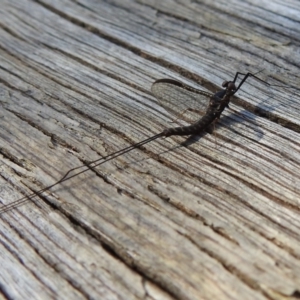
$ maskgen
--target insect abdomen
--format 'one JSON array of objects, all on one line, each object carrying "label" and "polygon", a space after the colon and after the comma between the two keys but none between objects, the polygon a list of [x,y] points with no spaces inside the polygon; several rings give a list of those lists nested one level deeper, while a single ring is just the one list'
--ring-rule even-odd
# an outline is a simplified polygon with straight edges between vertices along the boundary
[{"label": "insect abdomen", "polygon": [[215,118],[213,115],[207,115],[203,117],[197,122],[196,123],[189,126],[178,127],[165,129],[162,134],[164,136],[168,137],[174,135],[189,135],[199,133],[203,131],[206,127],[208,127]]}]

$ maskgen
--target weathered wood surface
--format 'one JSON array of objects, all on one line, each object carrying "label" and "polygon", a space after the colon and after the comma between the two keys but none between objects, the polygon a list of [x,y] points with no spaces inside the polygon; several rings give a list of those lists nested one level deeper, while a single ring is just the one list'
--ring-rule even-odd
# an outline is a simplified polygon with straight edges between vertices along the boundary
[{"label": "weathered wood surface", "polygon": [[[232,111],[225,112],[213,135],[206,134],[191,141],[188,146],[179,146],[187,138],[175,137],[158,140],[60,184],[46,192],[0,215],[0,299],[298,299],[300,294],[300,138],[299,89],[272,89],[251,79],[233,100]],[[151,83],[157,78],[170,77],[215,92],[223,81],[231,79],[237,71],[262,71],[259,75],[274,84],[299,86],[300,5],[298,1],[150,1],[0,0],[0,97],[1,103],[0,134],[1,170],[0,195],[2,204],[6,205],[56,182],[70,169],[101,157],[153,135],[170,126],[171,116],[162,109],[150,92]]]}]

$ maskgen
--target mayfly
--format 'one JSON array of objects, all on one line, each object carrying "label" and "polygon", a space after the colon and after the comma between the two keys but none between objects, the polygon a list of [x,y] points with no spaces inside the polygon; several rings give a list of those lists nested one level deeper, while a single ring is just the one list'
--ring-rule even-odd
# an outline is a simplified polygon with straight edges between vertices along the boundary
[{"label": "mayfly", "polygon": [[[181,118],[191,123],[196,122],[191,125],[165,129],[160,133],[135,144],[127,147],[101,158],[70,170],[58,181],[51,185],[24,197],[0,208],[0,214],[10,210],[39,195],[57,185],[76,176],[100,165],[158,138],[163,137],[168,137],[174,135],[190,135],[200,133],[209,128],[213,123],[217,121],[225,108],[228,107],[232,96],[240,89],[248,77],[252,77],[270,86],[271,85],[251,73],[246,74],[237,72],[232,81],[224,81],[222,85],[223,89],[213,94],[193,88],[178,81],[170,79],[159,79],[152,84],[151,91],[160,103],[160,105],[173,114],[178,118]],[[244,76],[236,88],[236,81],[239,75]],[[83,167],[87,168],[71,175],[70,173]],[[196,118],[200,119],[195,122]]]}]

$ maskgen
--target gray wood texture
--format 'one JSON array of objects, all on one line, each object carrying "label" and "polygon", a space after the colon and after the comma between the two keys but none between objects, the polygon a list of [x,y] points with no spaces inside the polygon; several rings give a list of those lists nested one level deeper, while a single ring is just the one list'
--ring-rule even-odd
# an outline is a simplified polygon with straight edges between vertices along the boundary
[{"label": "gray wood texture", "polygon": [[[276,299],[298,299],[300,295],[300,139],[299,88],[300,2],[295,0],[257,1],[118,0],[114,1],[80,0],[0,0],[0,202],[7,211],[0,213],[0,299]],[[236,71],[253,72],[270,83],[287,87],[269,87],[250,78],[233,99],[230,110],[225,111],[213,134],[201,134],[194,138],[174,137],[157,140],[59,184],[27,201],[14,202],[56,183],[69,170],[150,137],[173,125],[173,117],[160,106],[150,91],[152,82],[160,78],[173,78],[210,92],[217,91],[223,81],[232,79]]]}]

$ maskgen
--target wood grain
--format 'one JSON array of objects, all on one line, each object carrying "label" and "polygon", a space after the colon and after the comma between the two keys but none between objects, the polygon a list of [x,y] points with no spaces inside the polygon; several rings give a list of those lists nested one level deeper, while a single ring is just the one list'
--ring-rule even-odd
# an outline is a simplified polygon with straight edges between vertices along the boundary
[{"label": "wood grain", "polygon": [[[299,78],[300,6],[298,1],[190,1],[118,0],[114,1],[26,0],[1,0],[0,19],[0,154],[0,199],[3,206],[11,205],[0,217],[0,299],[298,299],[300,294],[300,174],[299,170],[300,156]],[[160,106],[150,91],[151,83],[158,78],[173,78],[210,92],[218,91],[223,81],[232,79],[236,71],[255,73],[275,87],[250,79],[237,94],[216,127],[214,135],[204,133],[192,138],[178,137],[159,139],[61,183],[27,201],[14,202],[56,183],[70,170],[102,157],[154,135],[171,126],[173,117]]]}]

